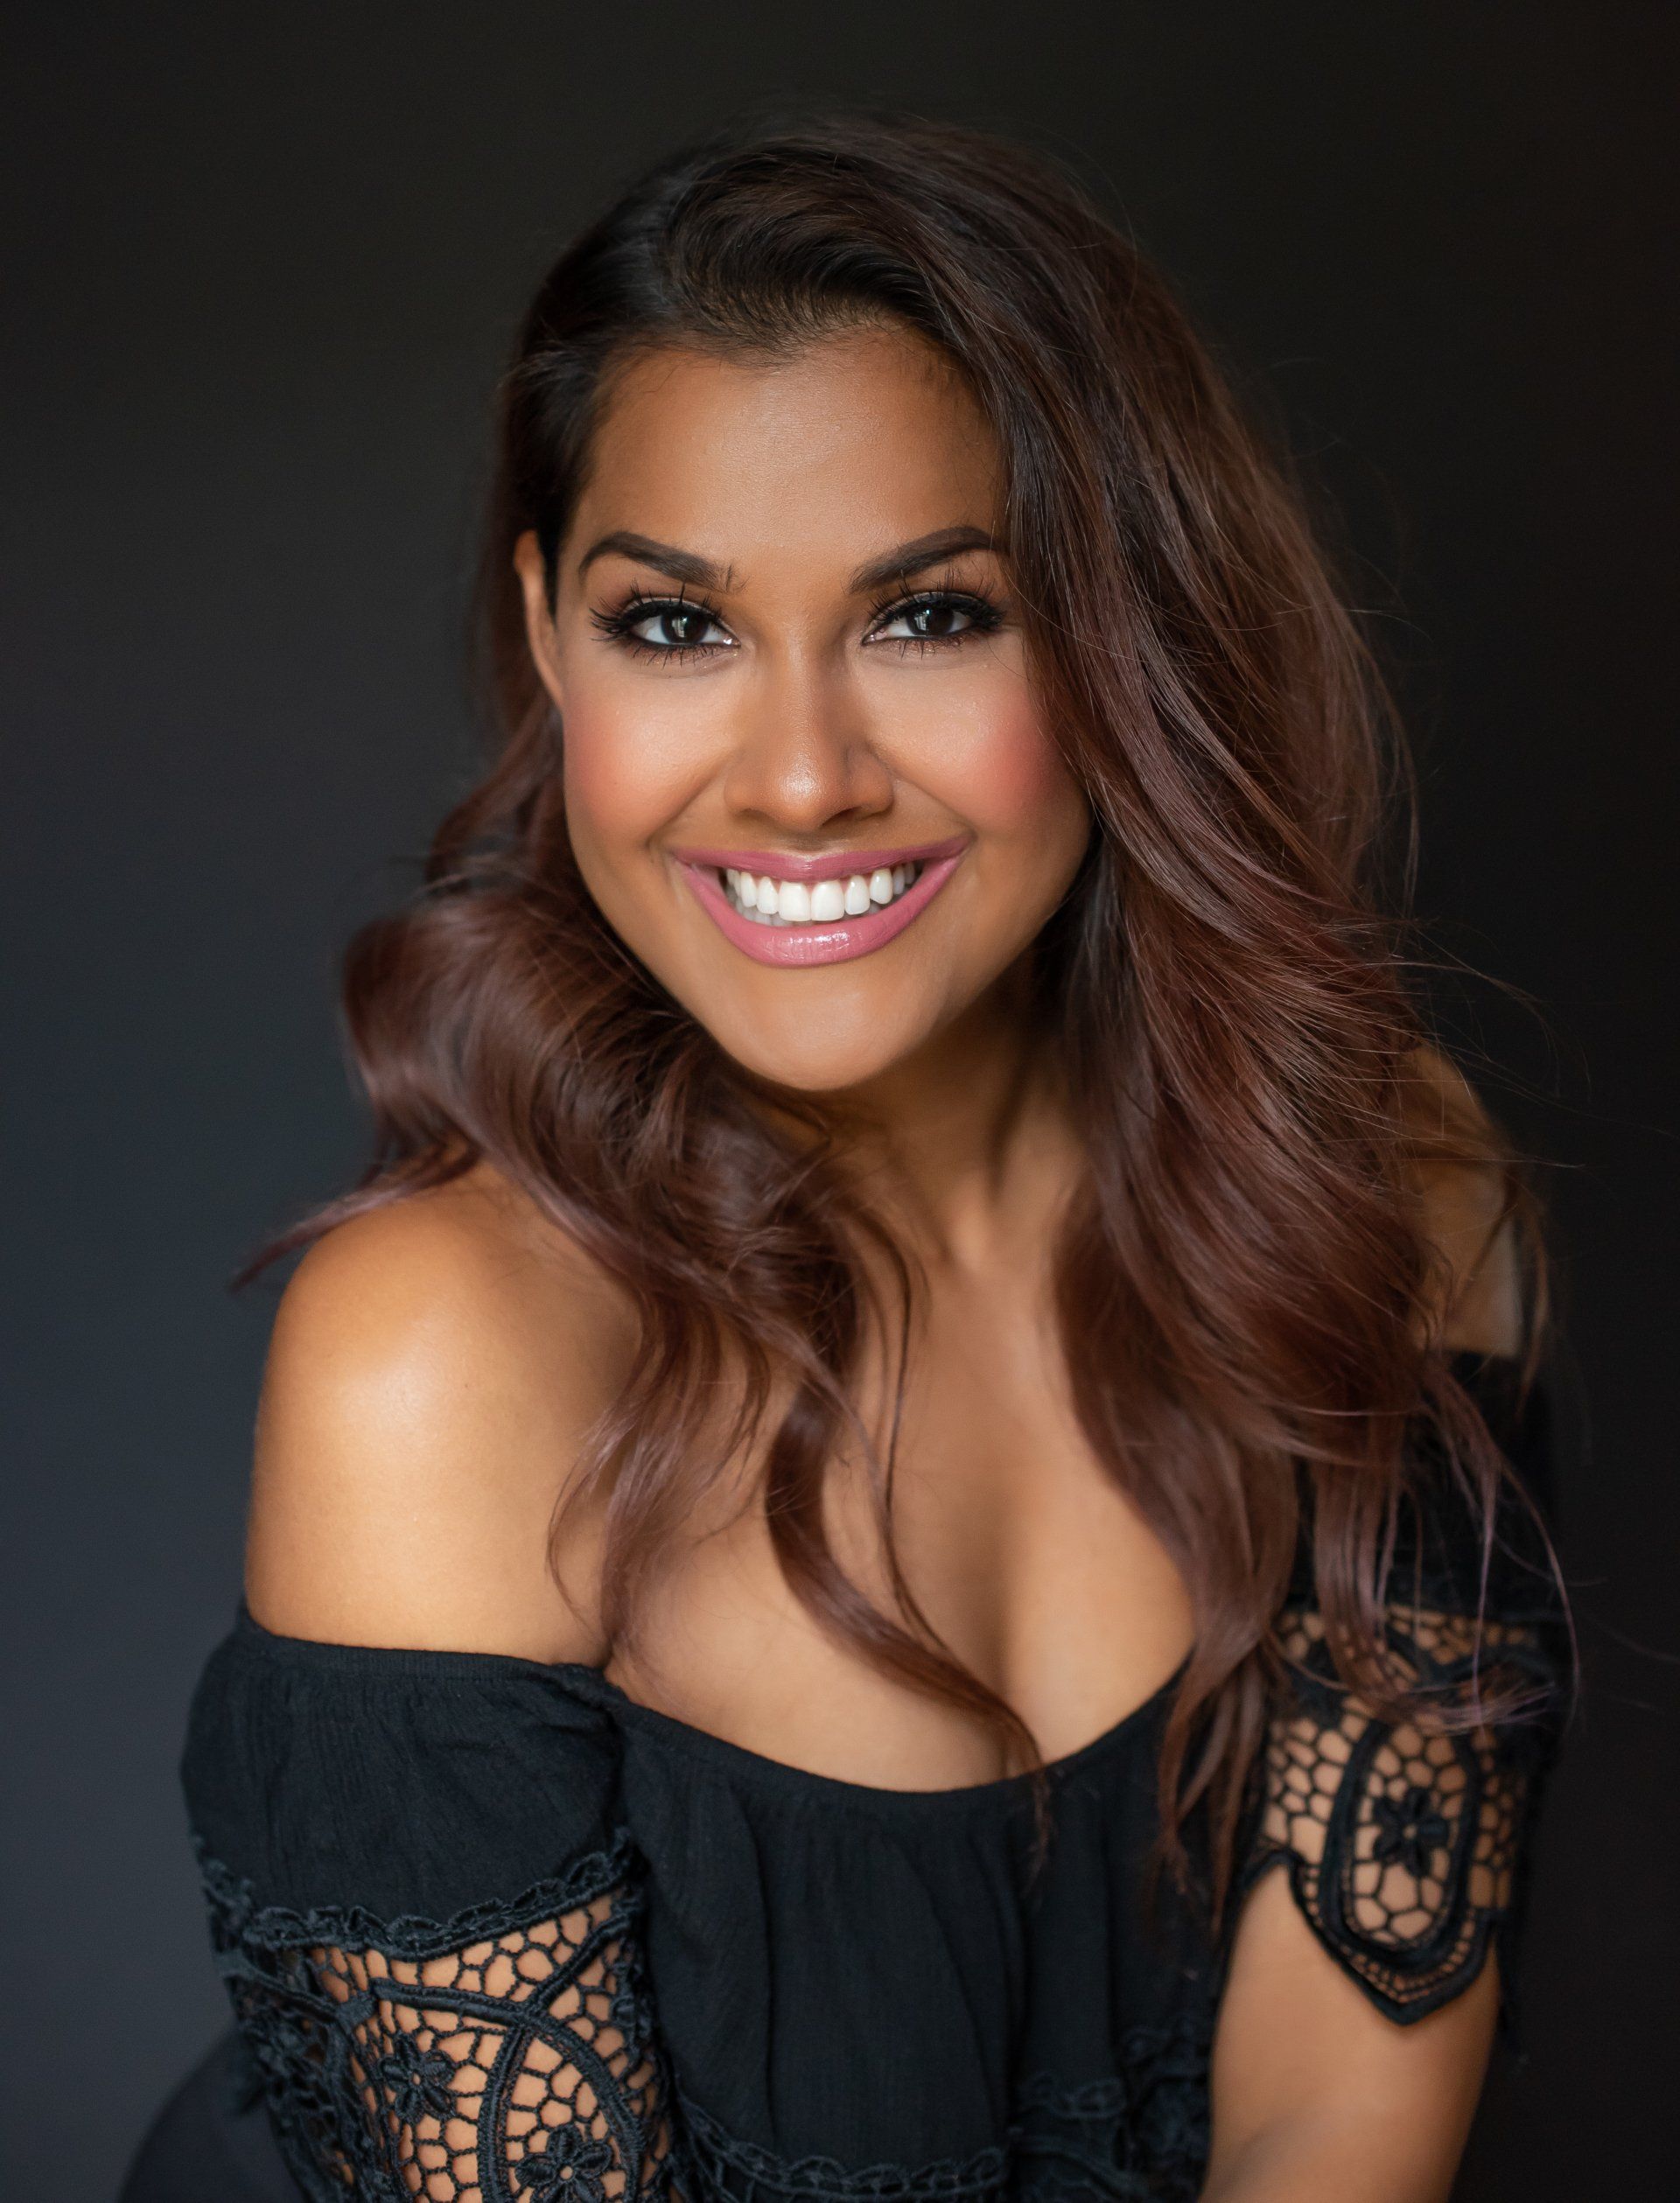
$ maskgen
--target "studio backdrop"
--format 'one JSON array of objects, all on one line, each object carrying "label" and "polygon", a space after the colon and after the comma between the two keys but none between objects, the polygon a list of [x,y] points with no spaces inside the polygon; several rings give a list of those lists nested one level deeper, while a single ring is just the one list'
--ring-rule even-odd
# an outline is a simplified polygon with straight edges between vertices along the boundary
[{"label": "studio backdrop", "polygon": [[264,1236],[360,1169],[365,1126],[340,1061],[334,958],[354,923],[406,889],[433,822],[474,768],[459,644],[491,393],[518,306],[564,235],[640,165],[743,108],[777,99],[881,101],[1012,131],[1064,159],[1131,226],[1336,512],[1416,745],[1423,834],[1418,896],[1443,1025],[1536,1169],[1553,1222],[1573,1437],[1562,1515],[1586,1682],[1540,1843],[1524,2001],[1530,2063],[1496,2067],[1460,2184],[1474,2203],[1658,2196],[1674,2175],[1676,1773],[1676,1116],[1672,212],[1676,14],[1665,7],[1132,3],[848,8],[384,4],[192,10],[60,0],[13,24],[0,153],[10,170],[5,352],[7,980],[10,1748],[6,2193],[81,2203],[108,2197],[160,2096],[224,2024],[175,1777],[188,1689],[236,1598],[251,1426],[273,1284],[230,1297],[227,1280]]}]

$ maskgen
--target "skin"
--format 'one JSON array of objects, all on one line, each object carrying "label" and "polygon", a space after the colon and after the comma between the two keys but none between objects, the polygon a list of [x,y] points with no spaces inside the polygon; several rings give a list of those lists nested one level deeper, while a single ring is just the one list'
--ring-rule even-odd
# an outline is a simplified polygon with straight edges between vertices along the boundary
[{"label": "skin", "polygon": [[[640,361],[620,379],[563,556],[551,616],[534,536],[517,546],[532,654],[564,723],[566,809],[574,850],[590,889],[621,937],[734,1058],[770,1081],[864,1105],[884,1128],[913,1126],[952,1066],[1019,1054],[1024,1024],[1011,982],[1018,959],[1068,888],[1092,833],[1088,803],[1039,720],[1003,557],[994,549],[906,560],[886,587],[852,586],[859,570],[956,530],[990,536],[998,526],[998,454],[981,416],[934,353],[896,333],[871,332],[819,346],[784,366],[751,366],[690,352]],[[905,934],[864,957],[798,971],[758,965],[696,914],[672,848],[714,844],[821,856],[872,846],[908,847],[957,836],[967,846],[956,874]],[[651,559],[592,549],[623,532],[631,514],[640,535],[708,560],[726,585],[690,595],[719,613],[699,651],[636,657],[597,631],[592,614],[617,609],[633,590],[671,595],[681,584]],[[907,619],[872,618],[872,605],[928,586],[984,595],[1001,615],[997,631],[918,640]]]},{"label": "skin", "polygon": [[[990,599],[996,627],[920,649],[857,572],[942,530],[997,536],[1001,479],[996,443],[959,382],[917,339],[876,329],[827,339],[773,366],[676,351],[638,361],[611,392],[550,600],[534,540],[517,546],[533,659],[563,717],[567,818],[584,878],[620,936],[726,1051],[775,1088],[822,1094],[845,1114],[851,1153],[926,1275],[928,1306],[902,1435],[900,1554],[930,1619],[1059,1758],[1114,1725],[1169,1677],[1190,1647],[1193,1611],[1172,1563],[1089,1454],[1073,1414],[1048,1311],[1047,1223],[1076,1180],[1077,1150],[1023,986],[1024,954],[1073,878],[1090,834],[1088,810],[1038,713],[1001,553],[974,546],[904,578]],[[606,1661],[591,1597],[598,1526],[584,1522],[561,1562],[564,1602],[545,1568],[556,1472],[621,1380],[635,1336],[634,1310],[484,1167],[456,1185],[332,1232],[301,1264],[279,1311],[259,1422],[246,1594],[269,1627],[307,1638]],[[1215,2046],[1210,2203],[1427,2203],[1446,2195],[1486,2064],[1496,1992],[1493,1963],[1454,2004],[1406,2029],[1385,2020],[1327,1957],[1273,1871],[1247,1901]],[[608,1672],[636,1697],[766,1756],[855,1783],[939,1789],[1006,1773],[991,1732],[880,1677],[822,1633],[785,1586],[749,1494],[751,1458],[662,1583],[647,1648]],[[952,837],[964,854],[946,887],[898,939],[852,962],[797,970],[761,966],[731,943],[696,901],[671,852],[689,843],[814,853]],[[1474,1173],[1438,1167],[1418,1190],[1441,1262],[1447,1343],[1508,1350],[1518,1318],[1495,1187]],[[703,592],[710,649],[671,661],[634,654],[600,627],[633,594],[673,595],[667,554],[631,556],[626,534],[706,560],[718,585]],[[868,1591],[885,1595],[856,1480],[836,1464],[836,1545]],[[1452,1075],[1432,1058],[1418,1067],[1422,1107],[1442,1113]]]}]

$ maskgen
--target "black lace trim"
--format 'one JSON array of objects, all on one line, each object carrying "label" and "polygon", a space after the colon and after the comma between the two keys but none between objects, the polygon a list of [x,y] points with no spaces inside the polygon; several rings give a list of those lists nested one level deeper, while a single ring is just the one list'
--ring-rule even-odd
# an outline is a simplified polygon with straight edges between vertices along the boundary
[{"label": "black lace trim", "polygon": [[254,2091],[264,2096],[287,2168],[312,2203],[342,2203],[346,2190],[374,2203],[411,2203],[416,2193],[441,2203],[463,2197],[502,2203],[668,2203],[676,2167],[668,2076],[641,1967],[638,1923],[641,1904],[631,1849],[623,1843],[503,1903],[478,1905],[440,1921],[411,1915],[384,1922],[357,1907],[296,1910],[260,1904],[251,1888],[198,1845],[216,1957],[239,2025]]},{"label": "black lace trim", "polygon": [[1284,1647],[1300,1670],[1297,1689],[1270,1724],[1258,1829],[1242,1879],[1245,1890],[1279,1861],[1286,1864],[1295,1899],[1320,1941],[1389,2017],[1402,2023],[1420,2018],[1457,1996],[1480,1970],[1489,1944],[1510,1920],[1516,1898],[1524,1827],[1550,1744],[1557,1678],[1538,1627],[1513,1622],[1485,1622],[1434,1609],[1390,1610],[1388,1644],[1409,1678],[1444,1698],[1460,1698],[1480,1657],[1483,1685],[1521,1683],[1535,1696],[1537,1717],[1469,1733],[1451,1734],[1376,1721],[1347,1694],[1334,1671],[1318,1612],[1304,1606],[1285,1614]]},{"label": "black lace trim", "polygon": [[633,1879],[634,1855],[627,1842],[581,1856],[563,1876],[541,1879],[514,1899],[476,1904],[440,1920],[403,1913],[388,1920],[357,1906],[318,1907],[302,1911],[259,1902],[250,1882],[236,1877],[210,1853],[196,1834],[192,1841],[200,1876],[215,1915],[234,1936],[272,1952],[322,1941],[353,1947],[375,1946],[388,1955],[416,1960],[454,1950],[463,1944],[508,1933],[547,1911],[570,1909],[606,1888]]},{"label": "black lace trim", "polygon": [[1036,2075],[1021,2090],[1018,2152],[1023,2162],[1022,2191],[1039,2203],[1083,2203],[1093,2196],[1160,2203],[1190,2203],[1200,2193],[1210,2148],[1208,2076],[1213,2015],[1194,2011],[1164,2026],[1138,2026],[1124,2039],[1119,2074],[1070,2089]]},{"label": "black lace trim", "polygon": [[997,2194],[1010,2168],[1007,2152],[993,2144],[964,2159],[942,2158],[913,2167],[883,2163],[852,2169],[822,2154],[788,2159],[732,2135],[686,2095],[681,2099],[684,2123],[704,2194],[748,2203],[760,2198],[797,2199],[803,2203],[958,2203]]},{"label": "black lace trim", "polygon": [[789,2160],[733,2137],[686,2095],[680,2102],[688,2144],[704,2194],[727,2203],[990,2203],[1005,2192],[1026,2203],[1193,2203],[1205,2171],[1209,2144],[1208,2086],[1211,2018],[1197,2013],[1164,2027],[1138,2027],[1125,2038],[1120,2072],[1070,2088],[1046,2072],[1023,2081],[1004,2140],[966,2158],[850,2167],[820,2154]]}]

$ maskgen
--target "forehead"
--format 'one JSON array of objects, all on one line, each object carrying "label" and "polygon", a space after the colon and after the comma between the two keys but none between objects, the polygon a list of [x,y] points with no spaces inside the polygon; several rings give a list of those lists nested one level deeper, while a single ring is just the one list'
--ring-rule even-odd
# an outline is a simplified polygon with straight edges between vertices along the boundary
[{"label": "forehead", "polygon": [[996,528],[1002,479],[996,438],[956,369],[933,346],[906,330],[871,328],[823,337],[775,360],[667,347],[636,358],[618,374],[594,434],[587,481],[570,533],[579,542],[616,528],[633,529],[732,565],[749,583],[754,555],[798,556],[848,569],[873,551],[958,523]]}]

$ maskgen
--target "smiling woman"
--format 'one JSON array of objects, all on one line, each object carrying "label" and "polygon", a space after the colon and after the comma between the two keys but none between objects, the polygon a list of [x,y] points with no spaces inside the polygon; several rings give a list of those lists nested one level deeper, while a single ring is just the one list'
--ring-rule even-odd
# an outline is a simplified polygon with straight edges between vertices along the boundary
[{"label": "smiling woman", "polygon": [[[570,847],[585,884],[619,935],[733,1059],[780,1085],[817,1092],[857,1086],[906,1056],[958,1002],[976,1004],[1013,967],[1066,893],[1091,837],[1090,808],[1040,716],[1027,675],[1025,632],[996,538],[1004,521],[1002,455],[983,413],[942,353],[903,326],[842,328],[769,358],[672,346],[621,368],[600,402],[591,466],[567,537],[582,554],[546,559],[534,528],[515,543],[531,654],[565,734],[563,767]],[[824,974],[795,990],[772,975],[790,966]],[[853,962],[896,941],[891,959]]]},{"label": "smiling woman", "polygon": [[307,1247],[277,1319],[260,1418],[244,1599],[197,1693],[183,1773],[235,2032],[172,2102],[141,2155],[125,2203],[318,2197],[855,2203],[1083,2194],[1233,2203],[1428,2203],[1446,2194],[1513,1971],[1531,1822],[1562,1715],[1568,1637],[1547,1531],[1546,1396],[1531,1377],[1538,1276],[1525,1199],[1496,1135],[1459,1074],[1425,1043],[1370,878],[1389,703],[1301,510],[1157,275],[1057,172],[996,141],[918,123],[849,120],[724,140],[662,165],[564,255],[537,291],[506,380],[479,612],[500,754],[438,836],[424,893],[354,946],[346,1004],[379,1136],[369,1177],[275,1249]]}]

